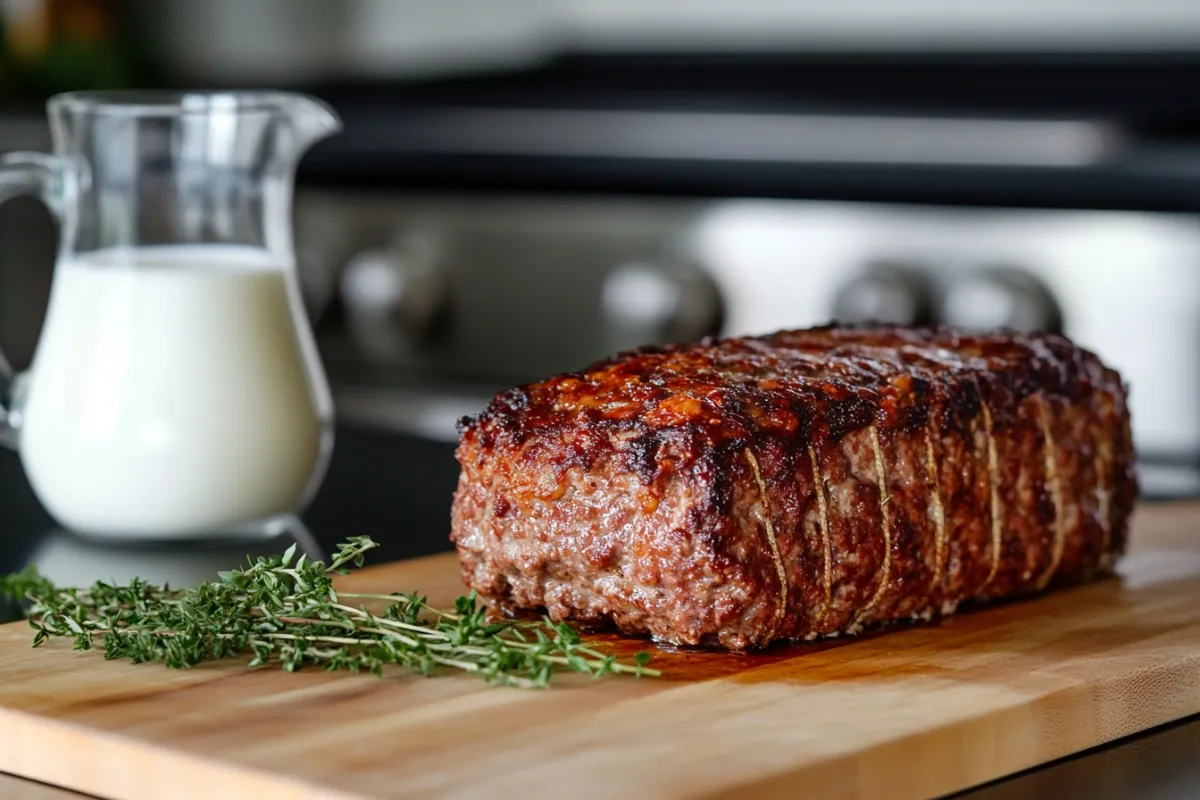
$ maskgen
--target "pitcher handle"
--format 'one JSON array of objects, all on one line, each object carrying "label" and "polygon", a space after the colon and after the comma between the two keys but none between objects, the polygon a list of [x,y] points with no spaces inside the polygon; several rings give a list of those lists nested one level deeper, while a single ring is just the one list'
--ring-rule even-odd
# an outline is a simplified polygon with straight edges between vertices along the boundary
[{"label": "pitcher handle", "polygon": [[[73,173],[67,160],[56,155],[33,152],[13,152],[0,157],[0,203],[18,196],[27,195],[40,198],[48,207],[61,226],[64,222],[63,215],[67,199],[74,191]],[[12,402],[22,376],[16,375],[0,351],[0,445],[16,449],[16,436],[20,421],[19,403]]]}]

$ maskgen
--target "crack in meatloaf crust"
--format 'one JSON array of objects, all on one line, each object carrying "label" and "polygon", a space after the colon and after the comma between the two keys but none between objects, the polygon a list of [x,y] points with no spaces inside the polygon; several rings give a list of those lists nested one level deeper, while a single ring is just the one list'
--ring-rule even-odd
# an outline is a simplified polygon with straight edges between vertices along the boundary
[{"label": "crack in meatloaf crust", "polygon": [[1126,394],[1118,374],[1061,336],[1033,334],[966,335],[942,328],[867,327],[820,328],[632,351],[571,373],[503,392],[477,417],[463,420],[457,456],[462,470],[452,509],[452,533],[465,583],[504,611],[544,609],[552,616],[682,645],[713,644],[740,651],[783,639],[806,639],[858,632],[863,626],[952,613],[960,603],[1013,597],[1083,581],[1109,570],[1125,545],[1128,521],[1137,491]]}]

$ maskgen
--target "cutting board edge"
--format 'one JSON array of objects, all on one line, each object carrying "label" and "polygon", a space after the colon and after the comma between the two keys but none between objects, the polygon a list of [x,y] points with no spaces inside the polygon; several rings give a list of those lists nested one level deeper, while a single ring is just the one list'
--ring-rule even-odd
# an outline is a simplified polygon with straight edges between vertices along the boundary
[{"label": "cutting board edge", "polygon": [[[989,709],[916,733],[893,737],[851,753],[840,754],[814,764],[764,777],[761,781],[742,783],[705,795],[705,800],[732,800],[743,797],[770,798],[793,798],[799,777],[826,788],[849,775],[857,780],[839,792],[822,794],[823,800],[877,797],[914,798],[941,797],[989,784],[1064,759],[1200,714],[1200,652],[1136,670],[1136,679],[1153,678],[1186,687],[1169,707],[1129,706],[1135,713],[1112,719],[1107,735],[1097,738],[1088,735],[1091,727],[1062,725],[1064,719],[1078,715],[1080,709],[1102,709],[1129,697],[1133,676],[1126,674],[1096,684],[1072,686],[1029,696],[1023,704],[1000,710]],[[999,759],[964,769],[962,774],[944,780],[935,770],[912,769],[923,760],[912,752],[941,745],[948,733],[956,739],[962,752],[983,750],[1008,736],[1027,735],[1031,719],[1037,729],[1056,728],[1075,732],[1074,740],[1064,740],[1059,746],[1047,745],[1043,737],[1025,753],[1005,750]],[[888,764],[894,774],[880,773],[879,764]],[[913,774],[926,779],[924,783],[912,784]]]},{"label": "cutting board edge", "polygon": [[[270,797],[282,791],[295,800],[372,800],[368,796],[328,788],[290,779],[285,775],[250,768],[231,762],[197,756],[117,734],[97,732],[86,727],[0,706],[0,727],[13,733],[14,723],[20,727],[15,746],[0,749],[0,772],[89,795],[120,800],[159,800],[167,796],[181,800],[211,800],[214,785],[220,785],[222,796]],[[143,774],[133,783],[121,775],[120,764],[147,764],[141,756],[152,752],[156,759],[151,775]],[[72,750],[73,768],[63,769],[62,761],[50,755],[65,749]],[[186,784],[164,780],[173,771],[190,776]],[[64,740],[79,746],[63,748]]]}]

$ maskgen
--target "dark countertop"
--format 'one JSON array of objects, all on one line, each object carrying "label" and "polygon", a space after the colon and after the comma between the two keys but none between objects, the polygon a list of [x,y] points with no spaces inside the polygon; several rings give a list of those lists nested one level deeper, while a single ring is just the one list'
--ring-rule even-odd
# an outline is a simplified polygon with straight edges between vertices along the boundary
[{"label": "dark countertop", "polygon": [[[451,445],[392,433],[343,426],[339,428],[330,471],[315,501],[304,515],[304,524],[321,550],[326,550],[351,535],[370,535],[381,545],[375,560],[383,561],[412,557],[449,549],[448,530],[450,500],[459,474]],[[187,553],[208,550],[213,545],[138,545],[106,546],[81,540],[59,531],[35,498],[13,453],[0,450],[0,573],[16,570],[28,563],[47,542],[58,542],[93,553],[107,549],[115,554],[160,553],[184,560]],[[243,552],[246,545],[229,543]]]},{"label": "dark countertop", "polygon": [[[126,580],[134,575],[175,585],[199,582],[250,553],[279,552],[296,540],[308,553],[323,554],[349,535],[370,535],[381,544],[375,561],[400,559],[450,549],[447,536],[449,504],[458,473],[451,445],[361,427],[341,426],[328,478],[302,523],[270,539],[222,543],[155,545],[109,545],[86,541],[57,529],[33,496],[14,454],[0,450],[0,574],[34,563],[52,579],[71,584],[99,579]],[[1200,717],[1193,718],[955,796],[964,800],[999,800],[1074,797],[1161,800],[1200,796]]]}]

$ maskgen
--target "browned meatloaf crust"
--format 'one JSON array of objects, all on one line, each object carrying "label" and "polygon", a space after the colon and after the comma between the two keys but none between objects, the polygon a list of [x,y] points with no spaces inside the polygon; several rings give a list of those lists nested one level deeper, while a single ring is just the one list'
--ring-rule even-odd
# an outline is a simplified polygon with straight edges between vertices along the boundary
[{"label": "browned meatloaf crust", "polygon": [[1083,581],[1108,570],[1124,548],[1136,487],[1126,394],[1118,374],[1060,335],[965,335],[943,328],[827,327],[627,352],[587,368],[502,393],[476,418],[463,420],[457,456],[463,469],[451,512],[464,583],[506,610],[546,608],[550,616],[687,645],[715,643],[734,650],[858,631],[862,626],[951,613],[963,602],[1012,597]]}]

